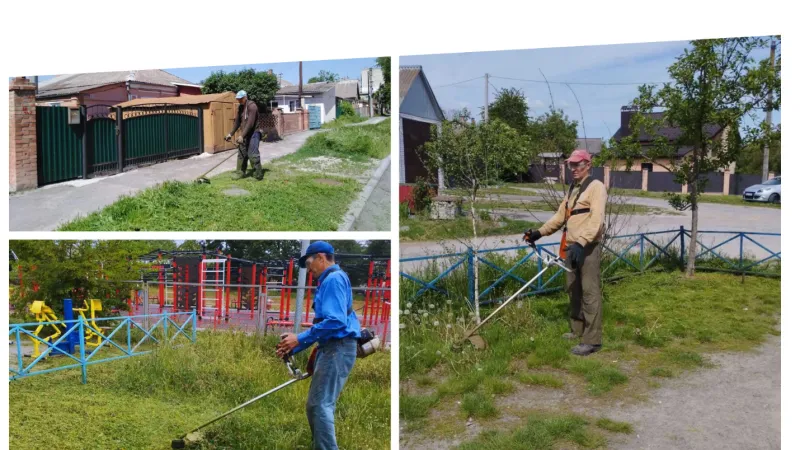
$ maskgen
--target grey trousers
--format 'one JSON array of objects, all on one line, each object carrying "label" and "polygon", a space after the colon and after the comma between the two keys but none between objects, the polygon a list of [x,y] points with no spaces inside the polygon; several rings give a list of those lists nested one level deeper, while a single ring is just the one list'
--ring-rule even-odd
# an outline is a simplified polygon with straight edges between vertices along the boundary
[{"label": "grey trousers", "polygon": [[585,247],[585,260],[579,271],[574,271],[566,274],[566,288],[570,298],[570,317],[571,329],[574,335],[581,338],[581,343],[591,345],[602,345],[602,302],[601,279],[601,251],[599,243],[594,243]]}]

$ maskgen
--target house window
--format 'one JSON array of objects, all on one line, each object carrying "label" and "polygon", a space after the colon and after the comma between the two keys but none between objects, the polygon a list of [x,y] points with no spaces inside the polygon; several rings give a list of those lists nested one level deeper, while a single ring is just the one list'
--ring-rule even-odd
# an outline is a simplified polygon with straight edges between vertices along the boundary
[{"label": "house window", "polygon": [[289,111],[291,112],[295,112],[296,108],[296,101],[294,100],[290,100],[289,103]]},{"label": "house window", "polygon": [[273,100],[273,101],[270,102],[270,109],[277,109],[279,105],[278,106],[278,102]]},{"label": "house window", "polygon": [[653,164],[651,163],[643,163],[641,164],[641,168],[643,171],[645,170],[649,172],[653,172]]}]

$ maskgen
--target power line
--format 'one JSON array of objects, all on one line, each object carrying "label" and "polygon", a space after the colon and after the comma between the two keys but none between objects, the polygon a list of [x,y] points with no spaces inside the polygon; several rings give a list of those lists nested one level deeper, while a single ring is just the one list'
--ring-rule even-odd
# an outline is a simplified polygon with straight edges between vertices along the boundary
[{"label": "power line", "polygon": [[483,74],[482,76],[477,77],[466,80],[461,81],[444,85],[436,86],[433,87],[435,88],[440,88],[452,86],[456,85],[461,84],[479,79],[484,78]]},{"label": "power line", "polygon": [[[550,84],[573,85],[609,86],[621,86],[632,85],[655,84],[666,84],[667,82],[660,81],[658,82],[622,82],[618,83],[582,82],[549,81]],[[544,80],[524,79],[508,77],[492,76],[493,78],[516,81],[524,82],[543,83],[545,84],[549,82]]]}]

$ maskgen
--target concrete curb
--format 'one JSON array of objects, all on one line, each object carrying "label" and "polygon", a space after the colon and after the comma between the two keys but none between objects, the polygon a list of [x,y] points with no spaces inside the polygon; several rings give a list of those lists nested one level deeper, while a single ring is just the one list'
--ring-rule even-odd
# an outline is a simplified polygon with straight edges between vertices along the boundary
[{"label": "concrete curb", "polygon": [[373,174],[370,180],[364,188],[358,198],[352,202],[344,218],[337,231],[350,231],[355,221],[360,215],[366,203],[386,170],[389,166],[391,161],[391,155],[383,159],[379,167]]}]

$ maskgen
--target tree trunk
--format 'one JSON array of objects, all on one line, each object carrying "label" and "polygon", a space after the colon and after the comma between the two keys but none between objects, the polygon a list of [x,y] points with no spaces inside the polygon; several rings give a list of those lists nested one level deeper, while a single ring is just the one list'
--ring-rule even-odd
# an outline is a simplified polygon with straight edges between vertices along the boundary
[{"label": "tree trunk", "polygon": [[478,244],[477,229],[477,219],[474,204],[476,200],[476,191],[474,188],[470,201],[470,205],[471,211],[473,232],[472,247],[473,250],[472,254],[473,262],[472,260],[473,274],[473,290],[475,313],[476,324],[480,324],[479,295],[479,283],[478,285],[479,278],[478,255],[477,248]]},{"label": "tree trunk", "polygon": [[692,180],[690,184],[690,199],[692,215],[690,241],[687,262],[686,273],[687,277],[694,277],[695,273],[695,267],[698,226],[698,217],[699,213],[698,206],[698,190],[699,168],[697,150],[693,150],[693,155]]}]

